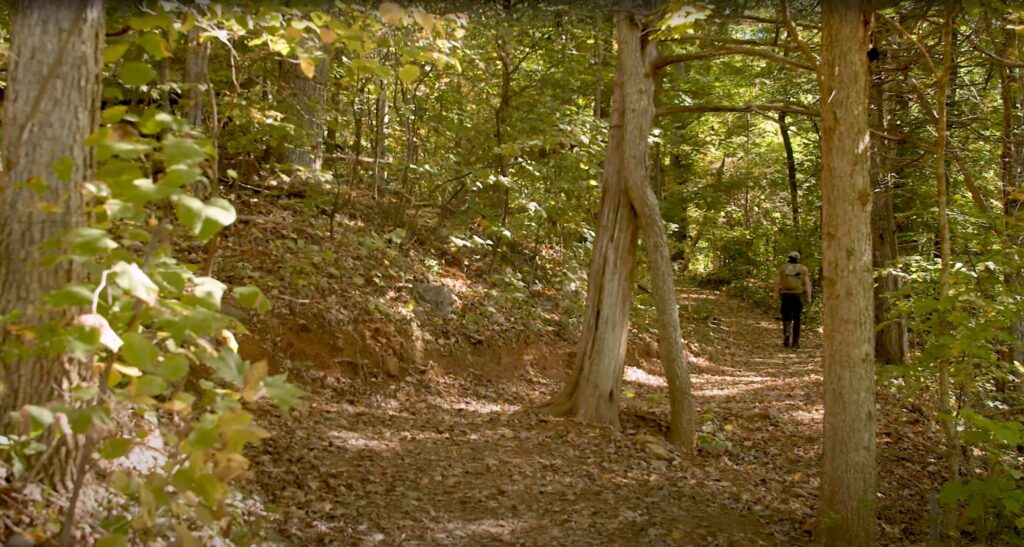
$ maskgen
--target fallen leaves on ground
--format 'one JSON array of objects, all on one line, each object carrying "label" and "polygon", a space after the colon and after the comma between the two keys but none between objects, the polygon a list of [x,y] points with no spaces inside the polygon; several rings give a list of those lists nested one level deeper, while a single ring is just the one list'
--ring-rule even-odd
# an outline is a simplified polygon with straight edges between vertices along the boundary
[{"label": "fallen leaves on ground", "polygon": [[[478,374],[471,355],[450,354],[446,363],[428,363],[398,382],[368,382],[334,373],[329,367],[306,367],[293,371],[310,394],[311,406],[286,418],[262,408],[259,418],[275,435],[253,451],[252,493],[269,512],[277,541],[297,545],[355,544],[362,545],[798,545],[811,543],[821,455],[821,339],[816,329],[805,329],[803,350],[794,352],[780,347],[777,323],[742,303],[708,292],[690,291],[680,296],[688,339],[701,341],[690,361],[700,421],[699,452],[688,458],[663,441],[667,408],[666,386],[657,360],[632,358],[627,367],[621,430],[539,415],[529,411],[559,389],[565,375],[552,373],[550,364],[532,361],[530,352],[506,374]],[[904,401],[880,391],[879,431],[880,539],[884,545],[923,543],[927,526],[928,494],[938,490],[935,432],[900,408]],[[696,303],[714,310],[716,321],[695,320],[686,313]]]}]

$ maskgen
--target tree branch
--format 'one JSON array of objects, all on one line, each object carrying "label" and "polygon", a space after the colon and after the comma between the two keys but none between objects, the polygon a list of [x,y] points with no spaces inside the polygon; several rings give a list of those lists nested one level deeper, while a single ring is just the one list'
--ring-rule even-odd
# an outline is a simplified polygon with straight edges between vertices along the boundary
[{"label": "tree branch", "polygon": [[743,55],[763,58],[772,61],[804,70],[815,72],[817,70],[813,66],[781,55],[753,47],[741,46],[728,46],[719,49],[679,54],[660,57],[656,59],[653,66],[654,70],[659,70],[672,64],[732,55]]},{"label": "tree branch", "polygon": [[820,117],[820,112],[807,106],[782,103],[765,103],[763,104],[719,105],[698,104],[694,105],[676,105],[661,107],[656,110],[656,116],[684,113],[700,113],[733,112],[738,113],[749,112],[753,113],[782,112],[804,115],[814,117]]},{"label": "tree branch", "polygon": [[791,17],[786,0],[780,0],[779,5],[779,15],[787,29],[787,35],[797,48],[817,67],[820,63],[820,59],[810,48],[807,44],[800,39],[798,29]]},{"label": "tree branch", "polygon": [[1024,62],[1014,60],[1001,57],[994,53],[984,49],[980,46],[975,44],[971,47],[977,51],[988,57],[995,62],[995,64],[1005,67],[1014,68],[1024,68]]}]

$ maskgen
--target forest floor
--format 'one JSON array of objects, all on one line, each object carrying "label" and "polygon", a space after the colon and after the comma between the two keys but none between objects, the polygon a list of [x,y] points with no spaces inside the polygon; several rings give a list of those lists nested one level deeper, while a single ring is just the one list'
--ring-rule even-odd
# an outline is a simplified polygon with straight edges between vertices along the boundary
[{"label": "forest floor", "polygon": [[[821,455],[822,389],[821,336],[818,328],[806,328],[799,352],[781,347],[779,323],[744,303],[712,292],[689,289],[680,294],[701,429],[699,453],[685,458],[662,442],[667,414],[666,384],[653,348],[631,348],[628,359],[620,430],[547,417],[529,411],[560,389],[571,368],[571,346],[545,340],[514,347],[469,346],[436,356],[401,379],[374,381],[343,374],[327,363],[287,367],[291,378],[309,391],[310,406],[285,417],[267,408],[257,410],[260,422],[274,434],[252,452],[254,479],[248,488],[270,513],[270,525],[279,542],[295,545],[493,545],[797,545],[811,543]],[[881,544],[922,545],[927,538],[929,495],[938,491],[939,461],[933,429],[909,402],[879,391],[879,507]]]}]

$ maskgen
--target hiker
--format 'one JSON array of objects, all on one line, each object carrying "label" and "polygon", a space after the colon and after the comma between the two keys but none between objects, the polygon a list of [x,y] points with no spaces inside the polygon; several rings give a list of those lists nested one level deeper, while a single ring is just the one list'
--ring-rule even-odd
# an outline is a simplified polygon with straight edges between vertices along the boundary
[{"label": "hiker", "polygon": [[780,304],[783,327],[783,346],[799,349],[800,328],[803,305],[810,302],[811,296],[811,285],[810,274],[807,268],[799,263],[800,254],[796,251],[789,253],[787,263],[780,268],[775,283],[775,292],[778,296]]}]

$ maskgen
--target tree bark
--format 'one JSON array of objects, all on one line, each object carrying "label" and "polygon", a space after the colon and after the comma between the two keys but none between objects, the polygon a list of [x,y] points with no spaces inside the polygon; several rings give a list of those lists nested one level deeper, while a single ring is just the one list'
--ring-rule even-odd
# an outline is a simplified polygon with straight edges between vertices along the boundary
[{"label": "tree bark", "polygon": [[[945,19],[942,30],[943,60],[937,75],[935,107],[935,128],[936,132],[934,172],[938,213],[938,231],[940,263],[939,287],[938,296],[940,301],[948,298],[950,291],[951,246],[948,210],[948,178],[946,166],[947,131],[947,100],[953,66],[953,18],[954,4],[952,0],[945,0]],[[946,442],[946,459],[949,482],[958,482],[960,478],[959,466],[960,444],[952,406],[952,380],[950,376],[950,358],[944,354],[938,361],[938,401],[937,408]],[[951,533],[955,524],[955,510],[947,507],[943,512],[943,523],[947,533]],[[940,333],[946,332],[948,328],[946,320],[940,317],[938,324]]]},{"label": "tree bark", "polygon": [[[892,188],[894,175],[891,166],[891,158],[894,152],[892,143],[886,139],[874,136],[887,133],[884,80],[880,73],[880,60],[871,63],[872,79],[869,95],[870,106],[869,115],[869,126],[874,132],[871,141],[871,178],[873,194],[872,213],[872,252],[873,266],[876,271],[892,267],[897,259],[896,228],[894,213]],[[874,298],[876,331],[875,356],[877,362],[883,364],[904,364],[908,349],[906,321],[900,317],[893,317],[890,295],[900,288],[899,276],[877,272],[875,278]],[[884,35],[876,29],[874,39],[876,46],[884,41]]]},{"label": "tree bark", "polygon": [[299,63],[284,59],[280,64],[281,79],[285,89],[285,97],[288,104],[285,109],[295,127],[296,133],[296,142],[287,147],[284,158],[286,162],[310,171],[317,171],[322,168],[323,160],[324,112],[322,106],[326,103],[330,64],[329,56],[317,61],[312,79],[306,76],[302,71]]},{"label": "tree bark", "polygon": [[786,120],[787,114],[783,110],[778,113],[778,122],[786,156],[787,176],[789,187],[791,213],[794,235],[799,236],[800,232],[798,184],[794,154],[788,127]]},{"label": "tree bark", "polygon": [[[104,23],[102,0],[75,0],[64,3],[17,0],[11,2],[11,47],[9,55],[8,84],[4,105],[3,157],[4,167],[0,182],[0,316],[19,309],[27,312],[21,322],[36,325],[49,321],[64,322],[70,320],[75,311],[48,312],[37,309],[42,295],[81,278],[79,270],[67,259],[51,266],[45,265],[41,244],[85,223],[82,196],[83,182],[92,178],[95,168],[92,149],[82,143],[97,128],[99,119]],[[90,370],[66,356],[8,354],[3,361],[4,384],[0,397],[0,417],[29,404],[40,405],[67,398],[69,389],[86,378]],[[63,436],[40,461],[36,470],[51,487],[69,488],[79,442]],[[71,160],[70,176],[65,179],[55,173],[54,165]],[[10,331],[0,327],[0,346],[12,340]],[[38,195],[25,185],[32,180],[45,189]]]},{"label": "tree bark", "polygon": [[187,34],[187,52],[185,63],[184,83],[188,85],[185,95],[185,118],[193,128],[201,131],[205,128],[204,117],[204,104],[207,93],[204,88],[208,81],[208,68],[209,44],[200,40],[202,29],[194,25]]},{"label": "tree bark", "polygon": [[637,222],[642,226],[649,259],[658,318],[660,355],[668,377],[671,406],[669,441],[686,449],[692,449],[694,437],[694,413],[673,285],[673,274],[666,236],[657,201],[647,176],[647,142],[654,114],[653,61],[656,57],[656,47],[642,38],[643,26],[633,14],[621,13],[617,22],[618,55],[603,179],[602,204],[588,283],[587,309],[573,376],[565,390],[548,405],[548,411],[590,421],[618,426],[618,411],[632,293],[632,274],[636,250]]},{"label": "tree bark", "polygon": [[[1022,158],[1024,154],[1021,132],[1024,125],[1021,118],[1020,76],[1018,67],[1004,65],[1000,67],[1000,82],[1002,110],[1001,191],[1003,203],[1003,212],[1006,217],[1014,217],[1020,209],[1020,200],[1013,199],[1014,192],[1021,192],[1022,170]],[[1024,363],[1024,321],[1014,321],[1011,325],[1010,337],[1012,341],[1003,356],[1005,362],[1012,364],[1014,361]],[[1004,28],[1003,33],[1003,43],[1002,54],[1004,58],[1015,58],[1015,54],[1019,47],[1017,33],[1014,28]],[[1024,293],[1024,282],[1019,275],[1008,275],[1006,281],[1007,287],[1018,294]],[[1018,237],[1016,243],[1020,247],[1021,239]]]},{"label": "tree bark", "polygon": [[867,61],[869,14],[865,1],[825,0],[822,4],[822,51],[820,71],[822,114],[822,241],[824,276],[824,448],[818,530],[824,545],[874,545],[876,532],[875,413],[873,291],[871,260],[871,195],[869,165],[868,89],[870,84]]},{"label": "tree bark", "polygon": [[374,126],[373,149],[374,153],[373,164],[374,179],[373,196],[376,198],[387,181],[387,167],[383,163],[388,150],[384,128],[388,115],[388,106],[386,85],[382,79],[377,83],[378,91],[374,113]]},{"label": "tree bark", "polygon": [[[633,17],[624,14],[619,20],[619,49],[638,49],[637,53],[627,52],[630,57],[639,56],[641,64],[636,64],[632,58],[622,66],[623,79],[630,83],[623,89],[631,92],[624,97],[624,119],[629,121],[623,124],[623,157],[626,168],[622,170],[629,196],[638,217],[649,265],[657,318],[659,342],[659,355],[666,372],[670,397],[670,421],[669,442],[691,452],[695,442],[695,411],[691,393],[689,373],[684,350],[674,283],[674,274],[665,226],[661,214],[658,199],[647,180],[647,144],[654,116],[654,98],[655,88],[653,62],[657,55],[656,42],[647,42],[643,35],[643,26]],[[660,179],[661,163],[659,143],[657,168]]]}]

